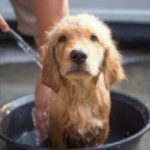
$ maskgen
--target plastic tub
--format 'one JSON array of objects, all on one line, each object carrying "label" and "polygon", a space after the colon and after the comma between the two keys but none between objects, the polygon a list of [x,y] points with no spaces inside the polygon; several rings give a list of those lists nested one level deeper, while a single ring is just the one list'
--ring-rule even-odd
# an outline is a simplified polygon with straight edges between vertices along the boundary
[{"label": "plastic tub", "polygon": [[[83,148],[77,150],[139,150],[139,143],[140,139],[145,132],[150,128],[150,114],[148,109],[146,105],[145,105],[139,100],[135,98],[121,94],[113,92],[111,95],[112,99],[112,108],[110,122],[110,128],[111,126],[109,137],[105,144],[99,147]],[[32,118],[32,109],[34,106],[34,95],[27,95],[29,96],[24,96],[16,99],[5,105],[0,109],[0,138],[4,143],[8,150],[48,150],[37,145],[36,144],[36,137],[34,131],[35,129],[33,125]],[[49,149],[52,150],[52,148]]]}]

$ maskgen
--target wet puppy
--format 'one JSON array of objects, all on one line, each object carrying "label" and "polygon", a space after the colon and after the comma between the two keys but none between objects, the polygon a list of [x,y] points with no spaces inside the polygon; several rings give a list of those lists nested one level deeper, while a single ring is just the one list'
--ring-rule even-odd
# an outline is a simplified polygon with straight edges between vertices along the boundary
[{"label": "wet puppy", "polygon": [[103,143],[107,138],[109,131],[109,119],[111,106],[109,89],[112,84],[123,79],[124,78],[124,74],[121,63],[121,57],[112,39],[110,29],[99,19],[93,16],[82,14],[84,15],[68,16],[61,20],[48,34],[48,41],[42,50],[44,55],[42,75],[42,83],[51,88],[53,91],[49,101],[49,128],[48,133],[51,139],[52,144],[54,148],[63,149],[73,147],[86,147],[97,146]]}]

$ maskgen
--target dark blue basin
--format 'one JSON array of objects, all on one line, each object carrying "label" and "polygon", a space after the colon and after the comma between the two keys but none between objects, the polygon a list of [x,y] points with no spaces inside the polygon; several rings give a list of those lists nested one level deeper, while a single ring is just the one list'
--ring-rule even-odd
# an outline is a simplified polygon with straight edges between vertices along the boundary
[{"label": "dark blue basin", "polygon": [[[145,105],[139,100],[126,95],[112,92],[111,94],[112,100],[112,106],[111,119],[110,126],[111,126],[109,138],[103,146],[87,148],[81,148],[77,150],[135,150],[139,150],[139,143],[140,139],[145,132],[150,128],[150,114],[148,109],[146,105]],[[34,98],[33,94],[28,96],[24,96],[14,100],[9,103],[4,105],[0,110],[0,138],[5,144],[8,150],[47,150],[47,148],[43,148],[36,143],[37,138],[35,132],[35,130],[32,119],[32,109],[34,106]],[[52,150],[52,148],[49,149]]]}]

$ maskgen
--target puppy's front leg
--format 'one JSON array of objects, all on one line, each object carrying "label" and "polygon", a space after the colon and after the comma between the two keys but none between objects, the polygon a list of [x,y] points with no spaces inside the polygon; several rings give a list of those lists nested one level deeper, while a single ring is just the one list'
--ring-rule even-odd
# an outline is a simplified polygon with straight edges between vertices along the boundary
[{"label": "puppy's front leg", "polygon": [[63,133],[62,132],[57,125],[57,122],[56,124],[53,120],[52,122],[53,122],[50,126],[50,136],[52,147],[58,149],[66,149],[67,147],[63,137]]},{"label": "puppy's front leg", "polygon": [[52,134],[51,139],[52,147],[57,149],[61,149],[62,150],[67,149],[66,145],[62,137],[54,135],[55,134]]}]

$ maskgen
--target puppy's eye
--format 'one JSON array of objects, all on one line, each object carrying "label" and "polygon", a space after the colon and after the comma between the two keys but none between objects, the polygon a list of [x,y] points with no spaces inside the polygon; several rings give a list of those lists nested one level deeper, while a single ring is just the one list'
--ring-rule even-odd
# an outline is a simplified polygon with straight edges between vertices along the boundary
[{"label": "puppy's eye", "polygon": [[90,37],[91,41],[95,42],[99,40],[98,39],[96,35],[94,34],[93,33]]},{"label": "puppy's eye", "polygon": [[59,37],[58,42],[62,43],[67,41],[67,37],[64,35],[63,35]]}]

